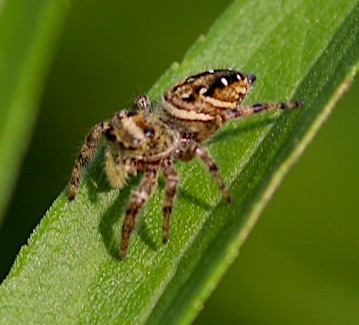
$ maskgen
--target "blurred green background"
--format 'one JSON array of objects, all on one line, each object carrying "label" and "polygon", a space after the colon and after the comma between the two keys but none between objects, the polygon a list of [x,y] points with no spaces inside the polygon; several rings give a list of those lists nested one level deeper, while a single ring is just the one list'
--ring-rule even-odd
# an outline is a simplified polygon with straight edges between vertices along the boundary
[{"label": "blurred green background", "polygon": [[[226,275],[195,323],[200,324],[216,323],[267,324],[289,323],[294,324],[350,324],[359,323],[359,186],[359,134],[359,83],[356,82],[340,103],[302,158],[294,167],[278,191],[242,250],[239,258]],[[231,2],[225,1],[134,1],[130,3],[112,0],[100,2],[77,0],[71,2],[71,8],[64,32],[51,68],[41,103],[41,110],[29,149],[24,160],[12,201],[9,206],[6,219],[0,231],[0,277],[5,277],[20,247],[24,244],[41,217],[67,183],[74,160],[86,133],[92,125],[111,116],[114,110],[130,105],[136,95],[147,90],[174,61],[180,61],[189,47],[200,35],[205,33],[213,22]]]}]

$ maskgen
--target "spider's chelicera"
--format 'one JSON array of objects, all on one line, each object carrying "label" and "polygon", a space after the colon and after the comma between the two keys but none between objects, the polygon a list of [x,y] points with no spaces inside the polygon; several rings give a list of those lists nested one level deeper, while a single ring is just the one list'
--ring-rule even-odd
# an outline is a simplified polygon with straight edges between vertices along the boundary
[{"label": "spider's chelicera", "polygon": [[231,200],[220,173],[211,156],[201,143],[210,138],[226,121],[260,112],[267,110],[295,108],[301,106],[301,102],[273,103],[261,103],[249,105],[242,105],[242,101],[256,79],[254,75],[227,69],[225,70],[211,70],[189,77],[175,85],[163,95],[158,112],[153,111],[149,99],[145,96],[138,96],[136,103],[138,111],[129,111],[123,110],[116,112],[111,120],[101,122],[94,126],[87,137],[73,168],[69,188],[69,199],[74,200],[79,183],[81,170],[91,160],[103,134],[106,136],[108,144],[105,159],[105,169],[110,185],[114,188],[122,188],[126,183],[127,177],[140,171],[144,171],[144,176],[138,188],[133,192],[126,211],[123,223],[121,242],[119,251],[121,260],[126,256],[129,240],[134,228],[137,215],[156,187],[160,169],[166,180],[163,208],[163,243],[168,242],[170,218],[179,179],[178,175],[172,164],[176,158],[186,162],[197,156],[205,164],[217,183],[224,197],[227,201]]}]

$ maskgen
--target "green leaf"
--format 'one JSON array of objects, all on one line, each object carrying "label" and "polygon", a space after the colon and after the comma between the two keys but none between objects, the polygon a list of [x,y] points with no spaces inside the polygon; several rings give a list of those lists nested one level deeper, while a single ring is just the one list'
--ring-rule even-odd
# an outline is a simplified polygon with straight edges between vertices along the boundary
[{"label": "green leaf", "polygon": [[223,273],[238,254],[238,250],[255,224],[260,213],[289,168],[303,151],[351,81],[358,68],[358,4],[351,1],[312,2],[308,0],[280,2],[250,1],[237,1],[190,50],[180,65],[174,65],[149,92],[152,99],[158,98],[164,90],[186,75],[210,68],[231,67],[256,74],[258,81],[246,102],[301,100],[305,104],[303,108],[292,111],[267,113],[228,123],[207,145],[219,167],[234,201],[229,205],[224,202],[213,180],[200,162],[177,163],[176,167],[181,176],[180,190],[174,208],[171,226],[171,241],[167,246],[161,243],[161,209],[163,194],[163,181],[145,209],[137,230],[132,237],[127,258],[121,263],[117,256],[122,217],[131,191],[138,185],[139,178],[134,178],[122,192],[110,189],[102,172],[104,145],[99,149],[93,162],[84,174],[79,194],[74,202],[68,202],[65,191],[57,199],[31,237],[28,245],[22,249],[9,275],[0,288],[0,319],[2,323],[48,322],[111,323],[189,323],[195,316]]},{"label": "green leaf", "polygon": [[0,119],[1,123],[0,136],[0,223],[14,185],[23,154],[29,141],[32,128],[37,114],[39,98],[42,90],[45,76],[64,20],[68,2],[64,0],[47,1],[43,0],[30,1],[4,0],[0,6],[0,105]]}]

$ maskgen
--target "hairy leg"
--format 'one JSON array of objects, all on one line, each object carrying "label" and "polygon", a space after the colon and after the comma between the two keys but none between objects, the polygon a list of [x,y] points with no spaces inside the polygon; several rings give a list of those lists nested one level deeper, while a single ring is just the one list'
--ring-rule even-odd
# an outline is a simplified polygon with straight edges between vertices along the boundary
[{"label": "hairy leg", "polygon": [[158,166],[148,166],[145,172],[144,177],[141,183],[137,189],[133,193],[127,209],[125,215],[124,221],[123,222],[120,249],[120,258],[123,259],[126,255],[130,237],[132,233],[135,226],[136,218],[141,208],[149,198],[153,190],[157,184]]},{"label": "hairy leg", "polygon": [[176,193],[178,181],[178,175],[176,171],[172,166],[172,162],[168,159],[161,164],[162,168],[163,174],[167,181],[166,186],[163,207],[163,233],[162,238],[164,243],[168,243],[169,232],[170,218],[171,216],[174,197]]},{"label": "hairy leg", "polygon": [[237,108],[233,109],[227,109],[224,113],[223,111],[222,117],[223,121],[225,121],[237,118],[242,116],[246,116],[262,112],[266,110],[289,109],[296,108],[302,106],[302,102],[288,102],[286,103],[260,103],[249,105],[241,105]]},{"label": "hairy leg", "polygon": [[179,160],[187,161],[191,160],[194,156],[198,156],[205,164],[217,183],[226,201],[229,202],[231,201],[230,195],[228,191],[225,186],[224,182],[220,173],[213,159],[207,150],[206,150],[198,144],[194,142],[187,144],[188,147],[177,153],[176,156]]},{"label": "hairy leg", "polygon": [[143,111],[150,110],[151,110],[151,105],[150,101],[148,97],[144,95],[141,95],[136,98],[136,102],[135,103],[140,110],[145,110]]},{"label": "hairy leg", "polygon": [[85,142],[82,147],[78,157],[75,162],[74,168],[73,168],[71,176],[69,188],[69,192],[68,196],[70,200],[74,200],[75,198],[80,179],[81,170],[86,166],[93,156],[96,149],[100,141],[102,136],[106,131],[109,127],[109,122],[102,122],[95,125],[90,132],[86,138]]}]

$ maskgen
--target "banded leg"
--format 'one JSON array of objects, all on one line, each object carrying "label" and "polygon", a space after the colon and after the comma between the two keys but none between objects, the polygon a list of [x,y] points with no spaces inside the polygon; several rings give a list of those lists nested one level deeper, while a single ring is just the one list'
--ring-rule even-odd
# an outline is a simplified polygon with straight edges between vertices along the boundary
[{"label": "banded leg", "polygon": [[233,109],[229,109],[224,112],[222,116],[223,121],[225,121],[237,118],[242,116],[246,116],[262,112],[267,110],[271,110],[282,109],[282,110],[296,108],[302,106],[302,102],[289,102],[285,103],[260,103],[249,105],[242,105],[237,108]]},{"label": "banded leg", "polygon": [[214,161],[208,152],[203,148],[197,144],[193,144],[192,148],[193,154],[199,157],[204,163],[207,167],[209,171],[212,175],[217,183],[226,201],[228,202],[232,201],[229,193],[225,186],[224,182],[220,173]]},{"label": "banded leg", "polygon": [[136,218],[141,208],[144,204],[149,198],[153,190],[157,186],[157,181],[158,167],[154,166],[149,168],[148,166],[141,183],[137,189],[133,194],[125,214],[125,217],[123,222],[121,239],[120,250],[120,256],[121,260],[126,256],[129,240],[135,226]]},{"label": "banded leg", "polygon": [[166,186],[163,207],[163,225],[162,227],[163,233],[162,235],[163,243],[168,243],[169,232],[170,218],[171,216],[174,197],[176,193],[178,181],[178,175],[175,169],[174,169],[170,160],[167,160],[162,163],[162,168],[163,174],[167,181]]},{"label": "banded leg", "polygon": [[90,132],[86,138],[85,142],[82,147],[78,157],[75,162],[74,168],[73,168],[70,181],[68,197],[70,201],[75,199],[77,189],[79,184],[81,171],[86,166],[93,156],[96,149],[100,141],[102,136],[106,131],[109,127],[109,122],[102,122],[95,125]]},{"label": "banded leg", "polygon": [[140,110],[148,111],[151,110],[151,105],[150,101],[148,97],[144,95],[141,95],[136,98],[136,102],[135,103]]}]

